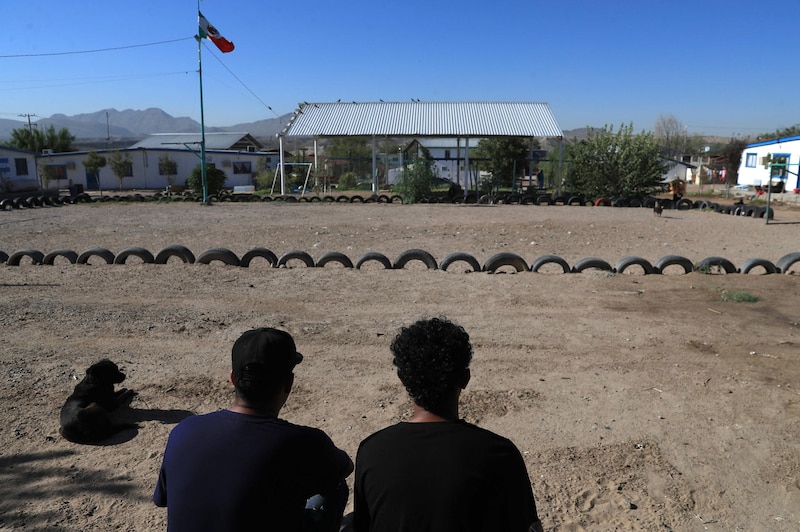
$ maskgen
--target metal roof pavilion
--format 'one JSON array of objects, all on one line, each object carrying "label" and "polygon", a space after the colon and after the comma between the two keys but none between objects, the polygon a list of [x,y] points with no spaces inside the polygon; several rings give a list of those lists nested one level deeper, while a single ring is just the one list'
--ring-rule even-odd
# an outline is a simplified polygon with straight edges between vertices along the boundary
[{"label": "metal roof pavilion", "polygon": [[318,137],[357,136],[432,137],[561,137],[563,133],[547,103],[519,102],[412,102],[367,102],[301,103],[279,137],[309,136]]}]

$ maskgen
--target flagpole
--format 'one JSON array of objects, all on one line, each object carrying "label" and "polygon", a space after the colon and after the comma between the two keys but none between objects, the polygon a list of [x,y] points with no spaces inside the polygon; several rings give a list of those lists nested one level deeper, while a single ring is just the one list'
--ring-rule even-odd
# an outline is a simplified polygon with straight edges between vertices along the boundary
[{"label": "flagpole", "polygon": [[[208,198],[206,159],[206,149],[204,119],[203,96],[202,69],[202,65],[201,42],[202,38],[199,33],[196,37],[198,44],[198,63],[200,102],[200,108],[201,140],[200,144],[201,158],[201,178],[203,197],[203,205],[209,205]],[[198,17],[200,12],[199,7],[199,0],[198,1]]]}]

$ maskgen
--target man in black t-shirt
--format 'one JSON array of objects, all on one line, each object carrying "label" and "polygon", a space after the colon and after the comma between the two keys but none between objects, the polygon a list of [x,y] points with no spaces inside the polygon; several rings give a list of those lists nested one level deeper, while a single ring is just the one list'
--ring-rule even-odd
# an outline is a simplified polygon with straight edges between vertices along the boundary
[{"label": "man in black t-shirt", "polygon": [[360,445],[357,456],[354,495],[354,527],[357,532],[542,532],[525,464],[519,451],[510,440],[459,419],[458,402],[460,394],[469,382],[472,347],[467,332],[443,317],[419,321],[400,331],[391,346],[398,375],[414,403],[413,414],[409,420],[386,428],[366,438]]},{"label": "man in black t-shirt", "polygon": [[277,417],[290,393],[294,379],[293,369],[302,359],[291,336],[285,332],[270,327],[245,332],[233,345],[231,380],[235,388],[234,403],[229,409],[187,418],[177,425],[170,434],[153,498],[155,505],[167,507],[167,531],[278,531],[338,531],[348,494],[344,480],[353,470],[353,463],[345,452],[337,448],[326,434],[319,429],[292,424]]}]

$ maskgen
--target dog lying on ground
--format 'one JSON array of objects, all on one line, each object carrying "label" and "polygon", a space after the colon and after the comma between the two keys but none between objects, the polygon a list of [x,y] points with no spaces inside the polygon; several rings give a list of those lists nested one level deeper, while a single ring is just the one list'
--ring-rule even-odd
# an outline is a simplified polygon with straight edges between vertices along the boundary
[{"label": "dog lying on ground", "polygon": [[137,393],[124,388],[114,391],[115,384],[121,383],[125,377],[116,364],[105,358],[86,369],[86,375],[76,386],[72,394],[67,399],[60,413],[60,432],[63,437],[75,443],[95,443],[106,439],[122,429],[138,427],[132,423],[118,423],[113,420],[111,413],[119,407],[128,403]]},{"label": "dog lying on ground", "polygon": [[659,201],[656,201],[654,205],[654,215],[660,217],[662,213],[663,209],[663,207]]}]

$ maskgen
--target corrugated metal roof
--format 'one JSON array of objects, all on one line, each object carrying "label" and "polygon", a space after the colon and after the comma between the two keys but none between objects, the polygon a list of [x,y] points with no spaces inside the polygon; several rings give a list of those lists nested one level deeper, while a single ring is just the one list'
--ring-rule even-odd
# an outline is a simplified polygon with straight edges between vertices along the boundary
[{"label": "corrugated metal roof", "polygon": [[515,102],[414,102],[360,102],[304,103],[296,110],[292,118],[280,135],[325,137],[348,136],[445,137],[486,137],[509,136],[532,137],[559,137],[564,135],[547,103]]},{"label": "corrugated metal roof", "polygon": [[[259,149],[262,145],[249,134],[245,132],[207,132],[205,135],[205,143],[206,149],[226,150],[235,149],[246,149],[246,146],[251,145]],[[171,145],[195,144],[199,144],[201,140],[201,133],[161,133],[152,135],[131,146],[131,148],[146,148],[150,149],[171,147]]]}]

